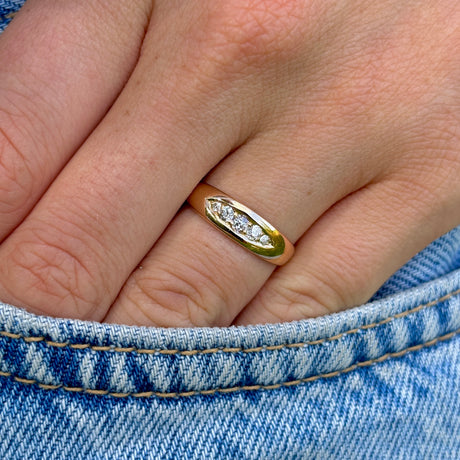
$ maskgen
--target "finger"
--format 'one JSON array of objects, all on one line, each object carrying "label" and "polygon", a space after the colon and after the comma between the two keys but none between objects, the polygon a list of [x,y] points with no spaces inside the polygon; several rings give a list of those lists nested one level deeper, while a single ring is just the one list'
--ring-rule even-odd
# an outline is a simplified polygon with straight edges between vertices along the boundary
[{"label": "finger", "polygon": [[[28,217],[0,247],[0,299],[25,307],[35,312],[53,315],[99,320],[103,318],[133,269],[151,248],[197,183],[210,169],[249,135],[257,109],[243,112],[242,103],[236,104],[232,91],[222,91],[222,78],[243,86],[241,74],[221,71],[221,63],[210,62],[208,49],[197,53],[197,46],[209,47],[209,43],[190,39],[189,35],[171,34],[170,30],[183,30],[185,26],[176,22],[192,23],[200,32],[207,17],[186,3],[182,4],[186,11],[182,15],[166,3],[155,11],[139,62],[126,85],[109,112],[56,179]],[[245,80],[244,85],[247,91],[253,91],[257,83]],[[226,58],[233,65],[233,57],[230,53]],[[192,21],[194,13],[199,20]]]},{"label": "finger", "polygon": [[288,264],[277,271],[235,321],[238,325],[294,321],[331,313],[364,303],[373,295],[389,276],[432,241],[458,224],[460,217],[453,202],[442,201],[442,196],[428,192],[429,186],[421,186],[402,178],[372,184],[350,195],[338,203],[320,218],[297,243],[295,255]]},{"label": "finger", "polygon": [[72,0],[61,2],[50,0],[29,0],[0,38],[0,241],[25,217],[58,172],[106,112],[125,82],[136,61],[149,14],[151,0],[138,2],[134,8],[131,1],[119,1],[115,7],[105,0]]},{"label": "finger", "polygon": [[247,303],[247,299],[253,297],[272,271],[271,265],[247,252],[205,222],[188,206],[178,214],[154,247],[129,278],[115,302],[104,319],[104,322],[112,323],[145,325],[161,327],[219,326],[231,324],[240,305]]},{"label": "finger", "polygon": [[[141,263],[142,268],[135,271],[127,282],[104,321],[111,322],[164,326],[188,327],[193,326],[228,326],[242,309],[255,295],[273,271],[274,266],[250,253],[226,237],[189,208],[175,219],[152,250]],[[351,162],[337,154],[331,146],[327,147],[331,160],[337,162],[334,168],[321,169],[320,164],[324,161],[325,152],[319,148],[313,152],[304,152],[305,140],[298,138],[296,144],[286,145],[284,140],[293,138],[286,130],[282,136],[277,131],[257,136],[243,146],[221,163],[207,181],[256,212],[269,221],[293,242],[324,212],[351,188],[359,187],[360,183],[355,184],[356,176],[350,173],[354,167]],[[278,154],[281,150],[284,154],[281,162]],[[355,158],[360,157],[357,150]],[[337,150],[344,147],[337,145]]]},{"label": "finger", "polygon": [[[306,74],[306,84],[297,93],[306,98],[298,105],[300,97],[290,99],[294,103],[285,110],[290,112],[290,124],[276,115],[272,118],[273,124],[280,127],[279,136],[285,143],[275,143],[277,151],[270,151],[270,147],[262,143],[259,151],[252,152],[258,162],[252,162],[246,157],[243,167],[237,167],[239,155],[235,152],[224,163],[234,166],[224,170],[220,164],[208,182],[253,208],[294,240],[296,232],[290,233],[288,226],[304,219],[304,230],[332,204],[343,196],[366,184],[372,177],[365,177],[363,165],[371,160],[381,161],[378,171],[384,171],[394,158],[390,153],[398,135],[406,136],[414,117],[414,103],[408,95],[414,95],[411,85],[394,84],[391,98],[385,98],[386,81],[397,81],[384,70],[393,68],[394,55],[392,47],[390,63],[377,59],[378,66],[369,65],[367,52],[350,67],[336,79],[318,62],[316,66],[323,89],[317,92]],[[187,226],[182,218],[183,235],[194,235],[182,239],[178,227],[168,241],[176,241],[177,253],[172,243],[163,245],[161,239],[151,254],[151,263],[146,259],[122,293],[107,320],[122,322],[136,322],[163,325],[220,325],[243,306],[239,303],[244,296],[250,297],[260,279],[255,279],[248,289],[242,280],[251,281],[252,272],[250,265],[234,264],[220,243],[202,240],[205,230],[197,231],[195,224]],[[290,142],[302,132],[308,133],[299,149],[304,154],[289,157]],[[345,55],[345,36],[341,36],[340,54],[328,54],[338,59]],[[167,324],[169,310],[174,317],[177,323]],[[285,130],[286,125],[297,126],[297,132]],[[337,158],[346,157],[349,162],[337,163]],[[200,250],[190,251],[194,240]],[[362,84],[371,91],[356,91]],[[329,189],[338,194],[327,204],[331,195]],[[355,80],[362,64],[362,78]],[[335,58],[330,68],[336,74]],[[334,171],[335,175],[324,174],[324,170]],[[383,70],[383,74],[373,74],[375,69]],[[283,198],[283,191],[292,186],[290,190]],[[394,87],[398,88],[398,96],[394,97]],[[374,163],[367,171],[376,171]],[[276,166],[270,162],[271,157],[276,159]],[[280,158],[280,152],[287,153],[285,158]],[[375,49],[371,47],[370,55],[374,55]],[[281,174],[272,172],[281,168]],[[134,317],[137,308],[139,318]],[[228,277],[235,282],[229,284]],[[380,88],[378,82],[385,82]],[[219,286],[225,286],[223,293]],[[315,182],[315,176],[321,179]],[[377,92],[374,86],[377,81]]]}]

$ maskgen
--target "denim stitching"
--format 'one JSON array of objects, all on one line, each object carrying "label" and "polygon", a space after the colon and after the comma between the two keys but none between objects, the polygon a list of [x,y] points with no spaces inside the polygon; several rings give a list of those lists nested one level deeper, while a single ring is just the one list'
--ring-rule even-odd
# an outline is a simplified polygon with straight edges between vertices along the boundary
[{"label": "denim stitching", "polygon": [[356,363],[342,370],[291,381],[268,385],[262,385],[240,386],[235,387],[183,392],[170,392],[172,393],[151,391],[136,393],[118,393],[105,390],[88,389],[80,387],[69,387],[62,385],[54,385],[44,384],[32,379],[27,379],[14,376],[10,373],[0,371],[0,377],[11,377],[18,383],[29,385],[36,385],[42,389],[47,390],[53,390],[62,389],[69,392],[80,393],[103,396],[110,396],[116,398],[125,398],[130,397],[143,398],[147,398],[155,396],[162,398],[172,398],[187,397],[201,395],[207,396],[208,395],[232,393],[243,391],[249,391],[272,390],[287,387],[296,386],[321,379],[329,378],[350,372],[358,368],[365,367],[381,362],[389,358],[398,358],[408,353],[432,346],[441,341],[448,340],[460,333],[460,329],[457,330],[424,343],[416,345],[397,352],[387,353],[378,358],[366,361]]},{"label": "denim stitching", "polygon": [[231,348],[227,347],[189,350],[182,350],[174,349],[170,350],[152,349],[138,349],[131,347],[97,346],[83,343],[81,344],[72,344],[68,342],[60,342],[50,341],[41,336],[33,336],[29,337],[5,331],[0,331],[0,335],[12,339],[17,340],[21,339],[27,343],[32,343],[43,342],[49,346],[59,348],[70,348],[79,350],[88,349],[98,352],[134,353],[139,354],[153,354],[172,355],[191,356],[199,354],[232,353],[254,353],[266,351],[274,351],[293,348],[300,348],[309,345],[316,345],[327,342],[337,340],[347,335],[351,335],[362,331],[374,328],[392,321],[395,319],[402,318],[426,308],[431,307],[452,297],[460,293],[460,288],[428,303],[419,305],[409,310],[394,315],[384,319],[384,320],[366,325],[340,333],[334,336],[316,340],[290,344],[270,345],[251,348],[246,348],[239,347]]},{"label": "denim stitching", "polygon": [[4,15],[0,15],[0,21],[6,19],[11,19],[15,17],[18,12],[16,11],[17,12],[12,12]]}]

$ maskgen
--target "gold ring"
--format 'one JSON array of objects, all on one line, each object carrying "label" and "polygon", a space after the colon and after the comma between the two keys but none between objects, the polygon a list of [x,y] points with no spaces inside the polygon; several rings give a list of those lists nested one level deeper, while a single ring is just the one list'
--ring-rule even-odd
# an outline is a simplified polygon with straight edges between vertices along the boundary
[{"label": "gold ring", "polygon": [[186,200],[200,215],[213,224],[226,235],[248,250],[267,261],[277,265],[283,265],[291,258],[294,252],[294,247],[289,240],[268,222],[256,213],[242,204],[228,196],[221,191],[207,184],[200,183]]}]

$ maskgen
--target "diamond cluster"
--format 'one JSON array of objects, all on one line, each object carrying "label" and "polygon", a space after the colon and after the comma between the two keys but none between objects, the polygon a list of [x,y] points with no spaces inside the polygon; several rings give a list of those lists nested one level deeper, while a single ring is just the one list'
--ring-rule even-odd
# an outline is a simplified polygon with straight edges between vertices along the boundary
[{"label": "diamond cluster", "polygon": [[263,246],[267,246],[272,244],[271,238],[265,234],[262,228],[256,224],[251,224],[245,214],[241,213],[229,205],[214,200],[211,205],[211,210],[223,221],[224,221],[231,226],[235,233],[250,241],[257,242]]}]

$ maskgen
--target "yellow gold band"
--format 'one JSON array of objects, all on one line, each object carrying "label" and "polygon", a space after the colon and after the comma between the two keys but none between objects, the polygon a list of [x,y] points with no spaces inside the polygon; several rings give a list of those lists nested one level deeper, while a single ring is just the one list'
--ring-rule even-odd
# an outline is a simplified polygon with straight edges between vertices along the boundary
[{"label": "yellow gold band", "polygon": [[219,190],[207,184],[201,183],[194,189],[187,201],[200,215],[213,224],[226,235],[248,250],[267,261],[277,265],[283,265],[291,258],[294,252],[294,247],[288,239],[258,214]]}]

